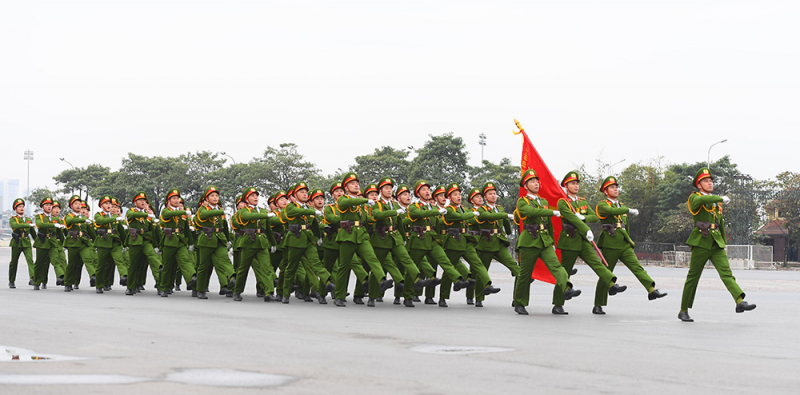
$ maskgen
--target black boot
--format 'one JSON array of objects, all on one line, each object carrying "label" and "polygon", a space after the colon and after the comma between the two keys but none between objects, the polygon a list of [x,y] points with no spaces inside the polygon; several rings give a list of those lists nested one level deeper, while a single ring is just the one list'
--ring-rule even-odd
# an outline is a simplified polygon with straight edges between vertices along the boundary
[{"label": "black boot", "polygon": [[64,284],[64,278],[62,277],[58,277],[56,283],[57,286],[63,286]]},{"label": "black boot", "polygon": [[358,305],[362,305],[364,304],[363,299],[362,297],[358,296],[353,298],[353,303]]},{"label": "black boot", "polygon": [[448,307],[448,306],[445,299],[440,299],[439,303],[438,301],[438,306],[441,307]]},{"label": "black boot", "polygon": [[314,299],[318,299],[319,295],[320,294],[316,291],[312,291],[307,295]]},{"label": "black boot", "polygon": [[320,305],[321,304],[327,304],[326,296],[324,296],[320,295],[317,299]]},{"label": "black boot", "polygon": [[580,296],[581,292],[582,291],[572,288],[568,288],[564,293],[564,300],[570,300],[574,297]]},{"label": "black boot", "polygon": [[119,281],[120,286],[127,286],[127,275],[120,277],[120,283]]},{"label": "black boot", "polygon": [[563,306],[554,306],[552,309],[552,314],[559,315],[568,315],[568,311],[567,313],[563,308]]},{"label": "black boot", "polygon": [[369,283],[368,276],[361,285],[361,287],[362,293],[367,294],[368,292],[369,287]]},{"label": "black boot", "polygon": [[[181,290],[180,284],[176,284],[174,288],[175,293],[176,292],[180,292]],[[187,290],[192,290],[192,288],[187,286]],[[170,292],[172,291],[171,289]]]},{"label": "black boot", "polygon": [[694,320],[688,315],[688,311],[686,312],[679,312],[678,317],[681,321],[686,322],[694,322]]},{"label": "black boot", "polygon": [[736,313],[741,313],[745,311],[749,311],[755,309],[757,305],[753,304],[749,304],[747,301],[743,301],[737,304],[735,309]]},{"label": "black boot", "polygon": [[95,287],[96,285],[96,276],[94,275],[90,277],[90,287]]},{"label": "black boot", "polygon": [[313,302],[313,300],[310,295],[305,295],[303,299],[304,302]]},{"label": "black boot", "polygon": [[197,276],[195,275],[193,275],[190,281],[187,285],[187,290],[193,290],[196,285],[197,280]]},{"label": "black boot", "polygon": [[403,303],[405,307],[415,307],[415,306],[412,300],[406,299],[405,299]]},{"label": "black boot", "polygon": [[659,289],[654,289],[653,291],[648,294],[648,300],[652,300],[666,296],[667,296],[667,293],[663,293],[658,290]]},{"label": "black boot", "polygon": [[431,298],[426,297],[424,303],[424,304],[429,305],[433,305],[438,304],[433,300],[435,299]]},{"label": "black boot", "polygon": [[481,300],[477,300],[475,303],[475,307],[483,307],[483,305]]},{"label": "black boot", "polygon": [[393,287],[393,280],[389,279],[384,279],[380,284],[379,289],[381,293],[383,293],[387,290]]},{"label": "black boot", "polygon": [[[34,285],[33,288],[33,290],[40,290],[40,287],[38,285]],[[103,291],[99,292],[102,293],[102,292]]]},{"label": "black boot", "polygon": [[401,298],[399,297],[395,297],[393,303],[395,305],[399,305],[403,302],[401,302]]},{"label": "black boot", "polygon": [[599,315],[604,315],[606,314],[603,310],[601,306],[594,306],[591,313]]},{"label": "black boot", "polygon": [[466,303],[469,305],[474,305],[474,299],[472,299],[468,298],[467,300],[466,298]]},{"label": "black boot", "polygon": [[383,302],[383,297],[379,297],[374,301],[381,303]]},{"label": "black boot", "polygon": [[200,292],[198,292],[197,297],[199,299],[208,299],[206,292],[202,291]]},{"label": "black boot", "polygon": [[524,306],[520,305],[518,305],[514,307],[516,313],[522,315],[528,315],[528,313]]},{"label": "black boot", "polygon": [[64,286],[64,291],[67,292],[71,292],[72,290],[72,289],[71,285],[68,285]]},{"label": "black boot", "polygon": [[369,298],[367,304],[368,307],[375,307],[375,299],[371,298]]},{"label": "black boot", "polygon": [[322,296],[326,296],[328,294],[334,295],[333,294],[335,290],[335,285],[333,282],[329,282],[326,286],[324,292]]},{"label": "black boot", "polygon": [[233,300],[236,301],[242,301],[242,297],[240,293],[234,293],[233,296]]},{"label": "black boot", "polygon": [[13,289],[17,288],[16,287],[14,282],[9,282],[9,288]]},{"label": "black boot", "polygon": [[573,268],[570,273],[570,276],[575,275],[578,271],[578,269],[577,268]]},{"label": "black boot", "polygon": [[499,292],[502,290],[499,288],[497,288],[491,285],[490,285],[483,289],[483,294],[486,295],[494,294]]},{"label": "black boot", "polygon": [[131,296],[134,295],[134,291],[130,289],[126,289],[125,295]]},{"label": "black boot", "polygon": [[420,278],[414,284],[414,289],[415,293],[420,292],[422,291],[429,282],[429,280],[425,280]]},{"label": "black boot", "polygon": [[280,301],[280,299],[272,294],[269,294],[264,297],[264,302],[275,302]]},{"label": "black boot", "polygon": [[262,288],[258,287],[257,288],[257,292],[256,296],[260,298],[263,298],[265,296],[265,292]]},{"label": "black boot", "polygon": [[414,296],[412,300],[414,302],[421,302],[420,298],[418,296]]},{"label": "black boot", "polygon": [[624,292],[627,288],[627,286],[623,285],[621,286],[617,284],[614,284],[609,290],[609,295],[613,296],[614,295]]},{"label": "black boot", "polygon": [[74,289],[72,290],[79,290],[79,286],[78,284],[74,284],[72,288]]},{"label": "black boot", "polygon": [[284,304],[289,304],[290,302],[290,301],[289,297],[283,296],[281,300],[281,303]]},{"label": "black boot", "polygon": [[221,296],[226,295],[229,291],[230,290],[226,287],[222,287],[219,292],[220,297]]},{"label": "black boot", "polygon": [[103,288],[101,287],[97,287],[96,289],[96,293],[101,294],[103,293]]},{"label": "black boot", "polygon": [[474,289],[475,283],[476,285],[476,280],[471,278],[466,281],[468,281],[468,285],[465,287],[469,290]]},{"label": "black boot", "polygon": [[458,279],[453,285],[453,291],[456,292],[460,291],[460,290],[465,288],[469,285],[469,281],[462,279]]},{"label": "black boot", "polygon": [[196,290],[192,290],[191,295],[191,297],[198,297],[198,291]]},{"label": "black boot", "polygon": [[346,307],[346,306],[343,299],[334,299],[334,305],[337,307]]}]

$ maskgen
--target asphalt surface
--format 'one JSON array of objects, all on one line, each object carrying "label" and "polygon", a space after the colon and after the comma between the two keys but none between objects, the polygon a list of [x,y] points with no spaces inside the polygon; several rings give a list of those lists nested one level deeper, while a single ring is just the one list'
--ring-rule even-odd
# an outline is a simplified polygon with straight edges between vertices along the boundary
[{"label": "asphalt surface", "polygon": [[[507,269],[496,263],[490,272],[501,293],[487,297],[484,308],[466,306],[463,291],[454,293],[448,308],[418,304],[414,309],[393,305],[390,299],[374,308],[349,304],[345,309],[292,299],[290,304],[266,303],[255,297],[252,274],[243,303],[214,294],[207,300],[196,300],[186,290],[165,298],[157,297],[150,278],[145,293],[126,297],[121,286],[99,296],[90,289],[85,274],[81,290],[66,294],[52,282],[47,290],[32,291],[21,269],[16,289],[7,289],[7,270],[0,271],[0,393],[94,393],[137,394],[168,391],[216,394],[229,388],[240,393],[415,393],[424,394],[533,392],[538,393],[610,393],[621,394],[724,393],[728,394],[797,393],[800,386],[800,346],[796,336],[800,322],[800,271],[734,271],[750,302],[759,304],[755,311],[736,315],[733,302],[713,269],[705,270],[691,315],[697,322],[684,324],[676,318],[686,269],[645,267],[668,297],[648,302],[645,291],[625,267],[618,266],[619,283],[629,285],[629,291],[610,298],[605,317],[591,314],[595,275],[582,264],[572,282],[585,293],[567,304],[568,317],[550,314],[552,286],[535,281],[528,316],[518,316],[510,306],[512,285]],[[0,262],[9,262],[10,248],[0,248]],[[52,359],[32,361],[31,356]]]}]

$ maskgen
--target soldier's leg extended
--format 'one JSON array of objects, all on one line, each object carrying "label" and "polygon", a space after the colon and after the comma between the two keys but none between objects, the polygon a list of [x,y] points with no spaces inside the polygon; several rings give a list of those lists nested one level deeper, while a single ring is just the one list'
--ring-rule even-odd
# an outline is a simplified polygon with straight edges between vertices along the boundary
[{"label": "soldier's leg extended", "polygon": [[[118,270],[120,278],[126,277],[128,272],[126,266],[124,262],[123,253],[123,247],[120,245],[112,248],[112,255],[114,263]],[[113,275],[113,267],[111,270],[111,277],[108,284],[110,286],[114,284]]]},{"label": "soldier's leg extended", "polygon": [[[152,243],[146,241],[142,247],[143,253],[146,257],[146,261],[149,267],[154,280],[155,287],[158,287],[160,266],[162,266],[161,255],[157,254]],[[139,281],[139,286],[143,287],[145,285],[146,281],[147,268],[145,267],[141,272]]]},{"label": "soldier's leg extended", "polygon": [[141,273],[146,272],[147,266],[147,258],[144,253],[143,249],[143,245],[134,245],[129,247],[130,265],[128,270],[127,287],[128,290],[135,291],[139,286],[143,285],[141,281],[143,277]]},{"label": "soldier's leg extended", "polygon": [[520,258],[521,256],[520,272],[515,282],[515,293],[514,302],[518,305],[525,306],[529,303],[530,287],[533,268],[536,262],[537,258],[541,259],[556,281],[555,287],[563,293],[571,286],[567,273],[561,265],[553,248],[549,247],[544,249],[530,248],[520,248]]},{"label": "soldier's leg extended", "polygon": [[234,290],[234,294],[240,294],[244,291],[250,268],[257,255],[258,249],[250,248],[242,248],[240,251],[241,256],[238,268],[237,267],[236,278],[237,278]]},{"label": "soldier's leg extended", "polygon": [[68,249],[68,261],[66,270],[65,275],[65,285],[75,285],[80,283],[80,277],[83,265],[83,261],[81,255],[81,249],[84,247],[72,247]]},{"label": "soldier's leg extended", "polygon": [[484,290],[488,288],[492,285],[492,281],[488,273],[488,269],[484,264],[474,247],[468,244],[466,252],[461,256],[469,265],[469,276],[476,281],[475,285],[467,289],[467,292],[472,291],[476,293],[475,297],[481,301],[485,299]]},{"label": "soldier's leg extended", "polygon": [[50,263],[50,253],[49,249],[36,248],[36,259],[34,265],[34,285],[37,286],[41,284],[46,284],[48,280],[48,275]]},{"label": "soldier's leg extended", "polygon": [[197,284],[196,291],[205,292],[210,291],[208,290],[211,275],[213,268],[213,264],[212,260],[217,248],[215,247],[203,247],[198,247],[199,253],[199,261],[197,271]]},{"label": "soldier's leg extended", "polygon": [[[596,287],[594,306],[606,306],[608,300],[610,284],[602,278],[599,278]],[[601,251],[608,265],[607,269],[612,272],[613,272],[623,250],[606,248]],[[616,277],[614,277],[614,281],[616,281]]]},{"label": "soldier's leg extended", "polygon": [[636,256],[633,248],[626,248],[622,253],[619,259],[634,275],[640,283],[644,286],[648,293],[653,291],[655,288],[655,283],[643,267]]},{"label": "soldier's leg extended", "polygon": [[[337,276],[335,280],[336,285],[335,296],[336,299],[345,299],[349,282],[350,272],[354,269],[352,264],[353,258],[358,248],[357,244],[350,242],[340,242],[339,257],[336,272]],[[359,287],[363,279],[359,278],[358,285]]]},{"label": "soldier's leg extended", "polygon": [[177,266],[178,264],[181,273],[187,284],[187,290],[190,286],[193,290],[196,285],[191,283],[194,276],[196,283],[196,273],[193,261],[187,248],[184,247],[179,250],[178,255]]},{"label": "soldier's leg extended", "polygon": [[172,289],[175,279],[176,272],[178,264],[178,255],[179,247],[174,247],[166,246],[163,248],[162,257],[163,263],[158,285],[158,289],[162,292],[166,292]]},{"label": "soldier's leg extended", "polygon": [[252,263],[253,268],[256,279],[262,290],[267,294],[273,294],[275,289],[273,279],[275,274],[271,263],[269,251],[264,249],[257,249],[254,261]]},{"label": "soldier's leg extended", "polygon": [[229,285],[235,277],[235,272],[226,247],[222,246],[218,247],[212,257],[212,263],[214,267],[214,271],[216,272],[221,289],[226,288],[230,289]]},{"label": "soldier's leg extended", "polygon": [[112,248],[97,247],[97,269],[95,275],[96,279],[95,286],[97,288],[103,288],[112,285],[108,282],[109,272],[113,273],[114,260],[112,256]]},{"label": "soldier's leg extended", "polygon": [[[328,284],[333,282],[333,279],[329,271],[326,270],[319,258],[316,246],[309,246],[304,253],[305,259],[301,260],[301,262],[309,276],[309,280],[311,284],[321,290],[325,288]],[[314,285],[314,280],[318,280],[318,285]]]},{"label": "soldier's leg extended", "polygon": [[57,279],[63,280],[66,272],[66,255],[63,250],[63,247],[58,247],[50,248],[50,260]]}]

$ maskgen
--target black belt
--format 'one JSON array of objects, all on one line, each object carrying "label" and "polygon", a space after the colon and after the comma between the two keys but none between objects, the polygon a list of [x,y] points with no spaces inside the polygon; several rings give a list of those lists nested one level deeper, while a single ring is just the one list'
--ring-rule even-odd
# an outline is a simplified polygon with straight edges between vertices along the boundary
[{"label": "black belt", "polygon": [[212,239],[213,238],[213,234],[216,233],[220,232],[220,228],[206,227],[202,227],[202,230],[206,235],[208,239]]},{"label": "black belt", "polygon": [[461,234],[466,232],[465,229],[461,228],[449,228],[445,231],[443,231],[443,234],[449,234],[453,236],[456,240],[460,241],[461,239]]},{"label": "black belt", "polygon": [[425,232],[430,231],[431,231],[431,227],[426,225],[427,226],[414,226],[412,227],[412,231],[416,232],[420,238],[424,238]]},{"label": "black belt", "polygon": [[381,238],[381,239],[385,239],[387,233],[390,233],[395,231],[397,229],[393,226],[389,226],[377,225],[375,226],[377,232]]},{"label": "black belt", "polygon": [[538,233],[547,233],[548,231],[544,225],[545,224],[539,224],[527,225],[527,224],[523,226],[525,230],[529,231],[529,232],[535,240],[539,237]]},{"label": "black belt", "polygon": [[341,228],[346,230],[348,233],[352,234],[352,227],[357,227],[362,226],[362,223],[359,221],[342,220],[340,223]]}]

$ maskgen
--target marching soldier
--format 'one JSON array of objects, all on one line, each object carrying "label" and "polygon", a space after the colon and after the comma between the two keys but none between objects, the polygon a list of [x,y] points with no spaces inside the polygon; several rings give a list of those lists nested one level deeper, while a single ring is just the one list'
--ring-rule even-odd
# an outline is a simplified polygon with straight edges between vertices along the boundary
[{"label": "marching soldier", "polygon": [[[51,257],[51,261],[56,275],[56,286],[65,286],[65,278],[67,262],[64,250],[64,235],[63,228],[58,228],[54,230],[56,235],[55,241],[57,247],[51,249],[51,253],[55,252],[54,256]],[[64,221],[60,216],[61,206],[59,200],[54,200],[51,211],[51,219],[54,224],[64,225]]]},{"label": "marching soldier", "polygon": [[128,274],[126,295],[132,295],[139,293],[145,282],[148,266],[156,271],[160,265],[154,245],[158,245],[155,232],[157,218],[150,209],[145,191],[136,192],[132,201],[135,206],[126,212],[126,217],[128,222],[130,265]]},{"label": "marching soldier", "polygon": [[319,260],[316,243],[318,238],[310,228],[314,221],[314,216],[323,217],[323,212],[307,206],[308,195],[309,189],[305,182],[299,182],[292,191],[297,201],[287,205],[282,214],[282,218],[287,225],[287,234],[284,241],[287,249],[284,254],[288,254],[286,272],[284,278],[282,303],[288,304],[292,285],[301,262],[306,272],[311,273],[315,281],[319,281],[318,289],[322,295],[335,291],[335,285],[329,271],[324,268]]},{"label": "marching soldier", "polygon": [[[557,247],[561,252],[561,264],[569,275],[572,271],[577,258],[580,257],[595,273],[598,277],[597,294],[603,293],[604,297],[622,292],[628,287],[615,284],[617,279],[612,272],[613,266],[606,267],[599,259],[592,244],[594,236],[586,222],[598,222],[598,217],[589,206],[587,201],[577,195],[580,189],[580,180],[577,172],[571,171],[562,179],[561,186],[567,190],[567,198],[560,198],[556,206],[561,214],[562,229]],[[553,314],[567,315],[563,308],[564,301],[562,292],[555,289],[553,295]],[[602,309],[597,305],[592,311],[596,314],[602,314]],[[611,260],[607,261],[611,266]]]},{"label": "marching soldier", "polygon": [[12,230],[12,239],[9,245],[12,247],[11,260],[9,266],[9,288],[16,288],[15,283],[18,264],[20,253],[24,256],[27,263],[29,276],[29,285],[33,285],[34,271],[34,265],[32,255],[32,246],[30,238],[32,234],[32,219],[24,216],[25,208],[25,203],[23,199],[18,198],[13,201],[12,208],[17,214],[9,219],[9,223]]},{"label": "marching soldier", "polygon": [[96,293],[102,293],[106,290],[110,290],[111,282],[113,282],[113,276],[115,260],[115,255],[121,255],[122,245],[122,240],[115,226],[118,222],[124,221],[124,217],[112,215],[113,204],[111,195],[103,195],[99,201],[99,206],[103,211],[96,213],[93,221],[98,235],[93,245],[97,248],[97,260],[98,262],[95,281]]},{"label": "marching soldier", "polygon": [[731,270],[725,250],[726,242],[726,234],[722,216],[724,204],[730,203],[730,199],[726,196],[717,196],[712,194],[714,188],[712,176],[709,169],[703,167],[696,173],[693,184],[699,190],[692,193],[687,202],[688,208],[693,216],[694,228],[687,242],[692,250],[690,261],[690,266],[683,292],[681,307],[678,318],[685,322],[693,322],[688,313],[688,309],[693,307],[697,286],[705,264],[709,260],[711,261],[736,303],[735,312],[739,313],[756,309],[756,304],[750,304],[744,300],[745,294],[736,282]]},{"label": "marching soldier", "polygon": [[[497,204],[498,197],[495,182],[486,182],[479,191],[473,190],[469,193],[471,204],[476,205],[478,214],[474,224],[477,231],[478,242],[475,248],[484,266],[488,272],[492,259],[496,260],[509,269],[513,277],[517,278],[521,268],[512,257],[508,249],[509,243],[507,235],[512,231],[510,223],[514,220],[513,214],[506,213],[503,207]],[[486,296],[479,291],[475,296],[475,307],[482,307],[482,302]],[[484,289],[485,285],[480,282],[480,277],[477,285],[477,289]]]},{"label": "marching soldier", "polygon": [[[129,236],[128,231],[128,225],[124,216],[122,216],[121,203],[116,197],[112,197],[112,214],[118,217],[122,217],[124,220],[113,225],[122,242],[122,247],[119,253],[112,254],[116,266],[120,276],[119,284],[122,286],[127,286],[127,281],[129,258],[126,260]],[[107,288],[105,290],[110,292],[113,281],[113,269],[111,269]]]},{"label": "marching soldier", "polygon": [[[97,254],[94,245],[94,240],[96,239],[97,235],[96,227],[92,224],[86,225],[87,237],[90,241],[90,249],[91,255],[89,260],[84,260],[84,265],[90,278],[90,287],[95,287],[97,264]],[[81,215],[91,221],[92,216],[86,201],[81,201]],[[73,289],[78,289],[74,285]]]},{"label": "marching soldier", "polygon": [[[377,186],[380,190],[380,199],[376,199],[371,211],[371,216],[375,222],[375,230],[370,239],[371,244],[375,253],[377,260],[383,264],[383,268],[393,276],[398,282],[398,292],[405,292],[405,284],[414,284],[413,291],[406,292],[406,299],[411,303],[410,307],[413,307],[413,292],[421,292],[428,281],[420,278],[420,272],[409,255],[405,247],[399,224],[406,210],[392,200],[394,181],[389,177],[385,177],[379,180]],[[378,278],[374,275],[370,275],[370,280],[368,306],[374,307],[376,299],[380,296]],[[393,259],[386,259],[390,252]]]},{"label": "marching soldier", "polygon": [[580,295],[581,291],[573,289],[572,285],[568,280],[568,274],[559,262],[554,247],[552,223],[550,217],[555,216],[560,218],[561,214],[558,210],[553,210],[546,199],[537,195],[540,187],[538,176],[533,169],[528,169],[522,173],[520,185],[527,190],[527,196],[521,196],[518,200],[515,214],[518,218],[521,231],[517,246],[520,256],[520,272],[515,281],[514,304],[515,312],[522,315],[528,314],[525,308],[529,302],[530,287],[533,268],[538,258],[542,260],[556,281],[555,287],[562,292],[565,300],[569,300],[573,297]]},{"label": "marching soldier", "polygon": [[285,246],[286,226],[284,222],[282,213],[289,202],[286,191],[281,190],[273,194],[276,209],[272,212],[276,215],[268,220],[271,227],[276,244],[276,250],[270,254],[271,263],[273,266],[273,272],[275,275],[273,282],[275,289],[275,294],[277,298],[282,299],[283,291],[283,286],[288,258],[287,247]]},{"label": "marching soldier", "polygon": [[[240,249],[238,246],[238,238],[242,236],[243,232],[242,230],[238,228],[236,222],[232,216],[230,223],[231,230],[233,231],[232,235],[233,239],[232,250],[233,259],[232,262],[234,270],[234,278],[239,266],[241,257],[240,253]],[[248,205],[242,200],[242,195],[237,195],[235,201],[235,207],[234,214],[240,210]],[[271,261],[275,261],[271,255]]]},{"label": "marching soldier", "polygon": [[197,281],[198,299],[207,299],[207,292],[211,274],[212,264],[220,280],[220,288],[228,287],[232,290],[235,285],[235,279],[231,261],[228,255],[228,250],[232,245],[228,223],[224,211],[219,204],[219,192],[215,186],[210,186],[203,195],[204,203],[199,209],[195,217],[199,232],[197,244],[199,248],[199,265],[197,275]]},{"label": "marching soldier", "polygon": [[48,281],[49,266],[58,253],[54,250],[60,247],[55,238],[56,237],[55,230],[63,226],[52,221],[51,217],[53,201],[51,197],[46,197],[41,200],[40,205],[44,213],[37,215],[35,221],[37,232],[33,246],[36,250],[36,259],[34,265],[34,290],[39,290],[40,284],[42,289],[46,289],[46,285]]},{"label": "marching soldier", "polygon": [[164,208],[161,212],[159,221],[163,234],[163,249],[162,256],[163,264],[159,284],[159,295],[167,298],[172,289],[178,268],[187,282],[187,288],[194,288],[196,284],[196,278],[192,262],[189,253],[193,252],[192,241],[193,234],[190,223],[191,211],[180,208],[181,199],[179,190],[172,188],[167,194]]},{"label": "marching soldier", "polygon": [[233,295],[234,301],[242,301],[242,293],[245,287],[250,268],[252,265],[257,281],[257,285],[264,293],[264,302],[279,301],[278,297],[274,295],[274,271],[272,267],[269,254],[276,251],[276,242],[268,220],[276,215],[268,210],[263,210],[258,209],[259,194],[255,187],[244,188],[242,199],[247,205],[234,215],[234,221],[238,229],[242,231],[242,235],[237,241],[241,256],[239,266],[237,270]]},{"label": "marching soldier", "polygon": [[[642,266],[634,252],[635,245],[628,234],[628,219],[627,214],[638,215],[638,210],[626,207],[623,203],[618,200],[619,194],[618,184],[614,177],[606,177],[601,186],[601,191],[606,195],[606,199],[600,202],[596,207],[597,215],[602,222],[603,231],[598,241],[599,246],[608,265],[608,270],[613,271],[616,265],[617,261],[621,261],[636,277],[648,292],[648,300],[654,300],[668,295],[655,288],[655,283]],[[625,286],[620,287],[615,285],[606,291],[602,276],[596,288],[594,314],[605,314],[602,307],[606,305],[608,295],[615,295],[614,289],[621,292]]]},{"label": "marching soldier", "polygon": [[[323,266],[331,273],[334,278],[337,278],[339,251],[339,244],[336,240],[338,231],[340,230],[341,213],[336,202],[338,198],[345,194],[341,182],[334,182],[331,186],[329,190],[333,203],[326,205],[323,211],[324,215],[321,224],[324,236],[322,245],[323,251]],[[324,295],[320,294],[318,298],[319,303],[323,304],[327,303]],[[363,273],[357,272],[356,276],[362,278],[368,276],[361,266]]]},{"label": "marching soldier", "polygon": [[90,262],[93,258],[93,249],[92,242],[88,236],[88,229],[92,224],[91,219],[82,216],[81,211],[82,202],[79,196],[73,195],[68,202],[72,212],[66,215],[64,219],[66,234],[64,245],[68,250],[68,262],[65,275],[65,292],[70,292],[74,289],[78,289],[81,279],[82,268],[86,262]]}]

